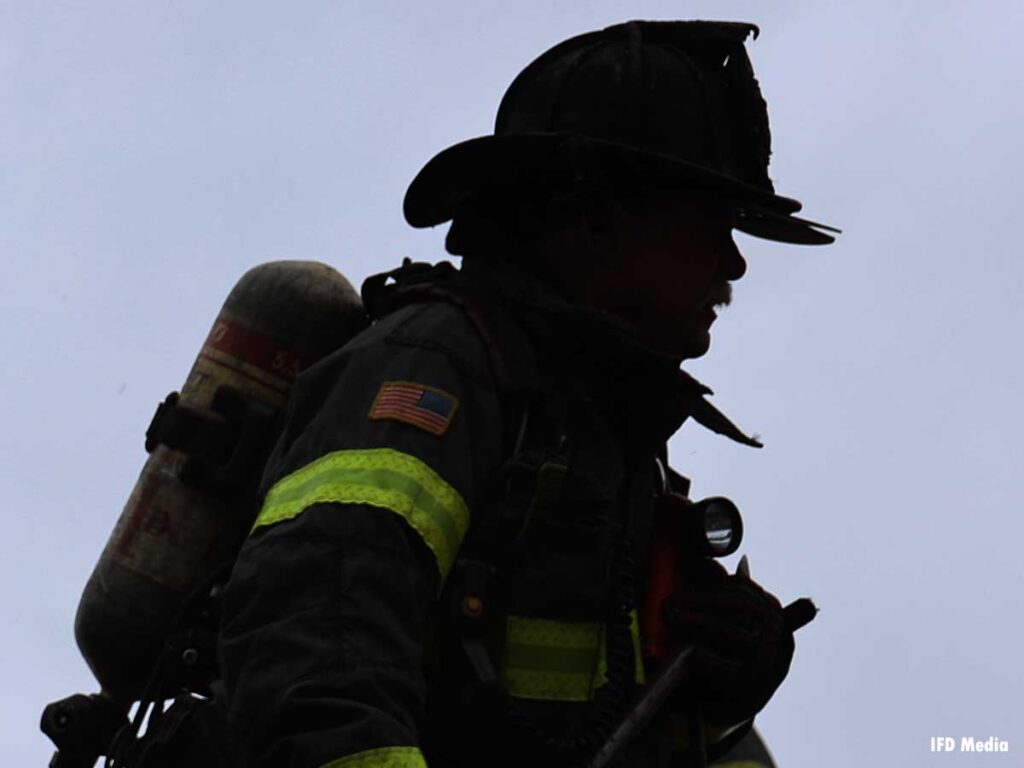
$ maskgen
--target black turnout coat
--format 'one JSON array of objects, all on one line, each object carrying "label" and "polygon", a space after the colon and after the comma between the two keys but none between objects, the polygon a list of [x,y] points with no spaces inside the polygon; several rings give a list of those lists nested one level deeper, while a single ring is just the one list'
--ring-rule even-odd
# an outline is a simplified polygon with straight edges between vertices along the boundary
[{"label": "black turnout coat", "polygon": [[[290,401],[284,431],[265,472],[263,506],[226,587],[219,651],[227,694],[230,747],[237,765],[255,768],[461,768],[465,766],[571,766],[587,759],[637,696],[647,675],[635,609],[642,597],[655,496],[668,488],[686,494],[688,481],[666,468],[666,441],[689,416],[741,442],[753,443],[703,399],[710,391],[678,369],[678,361],[643,347],[630,325],[610,314],[569,303],[538,281],[510,270],[467,263],[462,271],[413,265],[397,272],[395,286],[378,277],[363,287],[374,325],[300,376]],[[681,714],[667,710],[635,744],[622,765],[650,767],[680,765],[686,730]],[[769,761],[752,731],[733,755]],[[732,744],[749,731],[749,724],[727,724],[709,734]]]}]

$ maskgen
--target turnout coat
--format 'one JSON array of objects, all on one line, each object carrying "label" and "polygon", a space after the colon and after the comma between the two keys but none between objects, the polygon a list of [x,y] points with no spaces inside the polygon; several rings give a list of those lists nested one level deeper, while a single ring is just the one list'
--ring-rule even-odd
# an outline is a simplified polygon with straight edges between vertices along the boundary
[{"label": "turnout coat", "polygon": [[[686,494],[689,481],[667,468],[665,441],[690,417],[740,442],[755,444],[705,400],[710,391],[680,370],[678,360],[646,348],[628,323],[608,313],[570,303],[543,283],[512,269],[467,262],[463,269],[413,264],[367,281],[362,292],[374,324],[341,349],[301,375],[291,396],[284,431],[265,472],[263,505],[226,586],[219,652],[227,695],[229,744],[236,765],[257,768],[461,768],[465,766],[566,766],[586,763],[635,700],[648,674],[635,609],[642,599],[654,498],[667,490]],[[623,766],[658,768],[685,764],[686,726],[681,712],[662,712],[625,757]],[[747,766],[771,764],[749,723],[708,724],[713,756]]]}]

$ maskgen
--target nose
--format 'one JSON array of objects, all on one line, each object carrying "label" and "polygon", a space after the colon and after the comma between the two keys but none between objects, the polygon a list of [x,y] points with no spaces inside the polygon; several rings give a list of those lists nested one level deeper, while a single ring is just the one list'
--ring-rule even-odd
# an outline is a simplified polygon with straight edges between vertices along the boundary
[{"label": "nose", "polygon": [[725,240],[720,258],[720,270],[724,279],[731,281],[739,280],[745,273],[747,269],[747,264],[730,234]]}]

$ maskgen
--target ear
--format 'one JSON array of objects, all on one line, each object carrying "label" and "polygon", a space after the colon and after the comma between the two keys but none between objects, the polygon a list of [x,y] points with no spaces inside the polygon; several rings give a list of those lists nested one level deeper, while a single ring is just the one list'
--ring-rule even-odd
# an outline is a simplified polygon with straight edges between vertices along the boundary
[{"label": "ear", "polygon": [[594,264],[598,264],[607,269],[619,269],[622,265],[621,247],[622,243],[621,230],[623,212],[614,203],[613,199],[608,195],[600,195],[590,200],[583,211],[579,231],[582,241],[581,248],[589,257]]}]

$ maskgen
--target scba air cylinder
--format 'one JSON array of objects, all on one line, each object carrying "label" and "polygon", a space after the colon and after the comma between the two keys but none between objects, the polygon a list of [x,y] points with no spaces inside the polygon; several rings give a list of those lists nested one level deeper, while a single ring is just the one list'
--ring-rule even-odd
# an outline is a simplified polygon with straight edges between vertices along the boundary
[{"label": "scba air cylinder", "polygon": [[359,295],[339,272],[318,262],[284,261],[263,264],[248,271],[230,292],[179,394],[174,394],[161,406],[147,436],[148,460],[83,592],[75,622],[76,642],[106,695],[125,705],[140,697],[182,604],[212,573],[235,556],[253,520],[262,460],[276,438],[280,416],[297,373],[342,346],[367,324]]}]

